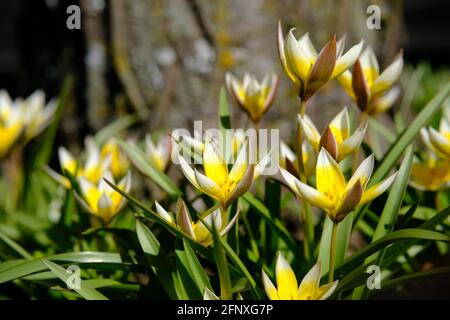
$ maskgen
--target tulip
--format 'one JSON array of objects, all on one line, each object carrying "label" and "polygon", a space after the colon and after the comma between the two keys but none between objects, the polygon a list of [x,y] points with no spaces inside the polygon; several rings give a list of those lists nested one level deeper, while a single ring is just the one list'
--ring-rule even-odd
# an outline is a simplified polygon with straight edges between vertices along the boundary
[{"label": "tulip", "polygon": [[423,161],[421,161],[417,158],[414,158],[411,174],[411,178],[409,182],[410,185],[420,190],[425,190],[436,191],[448,188],[450,187],[450,159],[443,159],[439,158],[432,153],[428,153]]},{"label": "tulip", "polygon": [[98,182],[109,168],[111,163],[111,155],[106,155],[102,158],[99,150],[92,138],[88,138],[85,140],[86,152],[86,157],[84,162],[77,160],[65,147],[59,147],[58,151],[59,161],[63,176],[47,166],[46,169],[47,173],[58,182],[68,189],[71,188],[71,183],[69,179],[63,175],[68,174],[73,177],[81,177],[96,185]]},{"label": "tulip", "polygon": [[260,83],[254,76],[252,76],[246,73],[242,81],[240,81],[230,73],[226,73],[226,86],[230,95],[231,95],[241,109],[248,114],[250,118],[254,123],[258,123],[262,117],[267,111],[273,103],[277,90],[279,81],[279,77],[276,75],[266,75]]},{"label": "tulip", "polygon": [[[294,172],[297,177],[298,175],[296,163],[297,159],[295,153],[281,140],[280,147],[280,167],[290,172]],[[302,153],[304,170],[307,177],[310,176],[313,172],[316,164],[317,156],[314,152],[310,144],[305,141],[302,145],[303,151]]]},{"label": "tulip", "polygon": [[336,281],[320,286],[321,267],[321,263],[317,262],[313,267],[306,275],[301,282],[299,286],[294,272],[289,264],[280,252],[277,259],[275,271],[277,288],[275,287],[266,273],[262,270],[262,277],[263,283],[266,293],[271,300],[324,300],[331,296],[331,295],[337,287],[338,281]]},{"label": "tulip", "polygon": [[431,127],[421,129],[421,135],[423,140],[429,149],[441,157],[450,160],[450,107],[447,107],[445,111],[445,116],[441,118],[439,126],[439,131]]},{"label": "tulip", "polygon": [[30,96],[25,100],[18,98],[14,102],[6,91],[0,90],[0,97],[0,158],[5,157],[16,144],[26,142],[40,133],[48,125],[52,118],[56,109],[56,101],[51,101],[45,107],[45,94],[41,91],[37,91]]},{"label": "tulip", "polygon": [[129,162],[127,158],[121,151],[115,139],[109,139],[102,147],[100,152],[101,160],[104,161],[110,158],[110,170],[112,174],[115,179],[119,179],[123,177],[129,168]]},{"label": "tulip", "polygon": [[293,33],[294,28],[290,29],[284,41],[281,25],[279,21],[278,28],[278,50],[281,63],[285,72],[288,76],[299,88],[299,95],[302,101],[307,101],[314,93],[318,89],[332,79],[336,78],[353,65],[360,54],[363,46],[363,41],[353,47],[344,54],[345,38],[342,38],[336,43],[335,35],[326,45],[318,55],[307,33],[297,40]]},{"label": "tulip", "polygon": [[188,209],[184,201],[180,200],[177,204],[177,209],[176,216],[168,212],[156,201],[155,202],[156,211],[159,216],[185,233],[194,240],[203,246],[207,247],[213,243],[213,236],[210,229],[214,226],[219,234],[222,236],[226,234],[236,222],[240,212],[236,213],[231,221],[226,225],[226,211],[222,208],[218,207],[214,207],[201,215],[202,220],[198,220],[196,223],[192,222]]},{"label": "tulip", "polygon": [[346,71],[337,79],[347,93],[357,104],[361,111],[368,115],[372,116],[383,112],[392,106],[398,97],[400,92],[398,88],[393,86],[400,76],[403,68],[403,59],[401,51],[391,64],[380,74],[377,58],[370,46],[365,49],[360,58],[354,65],[353,72]]},{"label": "tulip", "polygon": [[194,187],[213,198],[219,201],[221,205],[225,208],[241,195],[248,191],[252,183],[263,171],[267,165],[270,159],[269,154],[267,155],[256,165],[249,163],[248,154],[248,143],[242,146],[231,170],[228,170],[227,162],[211,137],[206,137],[202,156],[203,174],[189,165],[183,156],[179,155],[179,162],[183,172],[186,177]]},{"label": "tulip", "polygon": [[364,137],[367,125],[367,123],[362,124],[354,133],[353,135],[350,135],[349,115],[346,106],[340,113],[336,115],[321,135],[314,125],[310,118],[306,115],[303,117],[299,115],[298,120],[301,125],[307,141],[309,142],[315,152],[318,153],[321,148],[325,148],[332,157],[338,162],[339,162],[351,154],[357,151]]},{"label": "tulip", "polygon": [[316,168],[316,182],[317,190],[300,181],[284,169],[280,168],[281,173],[288,186],[301,198],[313,205],[325,210],[327,214],[333,222],[338,223],[344,219],[347,214],[353,210],[356,206],[364,204],[372,200],[380,195],[389,188],[397,175],[397,172],[384,180],[367,189],[366,188],[372,173],[374,165],[374,159],[373,154],[363,161],[348,182],[346,182],[341,168],[325,148],[322,148],[319,153]]},{"label": "tulip", "polygon": [[158,169],[163,172],[167,169],[170,162],[171,151],[172,149],[172,144],[170,136],[164,136],[159,139],[156,145],[154,143],[152,139],[150,134],[145,135],[145,145],[146,147],[145,152],[150,162]]},{"label": "tulip", "polygon": [[[90,213],[101,218],[105,224],[112,220],[111,219],[115,217],[120,210],[124,207],[126,200],[123,196],[112,188],[105,180],[106,179],[114,184],[114,180],[110,172],[106,172],[102,179],[96,184],[93,183],[83,177],[78,178],[81,194],[75,193],[77,199],[84,209]],[[116,186],[127,193],[129,191],[131,184],[131,174],[127,173],[123,179]]]}]

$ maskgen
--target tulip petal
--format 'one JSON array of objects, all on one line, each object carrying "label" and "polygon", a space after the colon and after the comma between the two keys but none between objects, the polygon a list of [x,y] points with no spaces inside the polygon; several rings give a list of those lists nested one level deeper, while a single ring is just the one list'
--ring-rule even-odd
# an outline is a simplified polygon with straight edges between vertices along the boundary
[{"label": "tulip petal", "polygon": [[338,283],[337,279],[336,281],[329,283],[318,288],[318,295],[320,300],[325,300],[331,296],[337,287]]},{"label": "tulip petal", "polygon": [[298,41],[298,42],[304,53],[305,53],[308,60],[313,61],[317,58],[317,52],[312,43],[309,36],[309,33],[305,33]]},{"label": "tulip petal", "polygon": [[330,123],[329,126],[334,136],[339,144],[344,140],[348,138],[350,134],[350,131],[349,118],[347,106],[345,106],[342,111],[337,114]]},{"label": "tulip petal", "polygon": [[315,61],[308,60],[308,56],[300,46],[298,42],[293,33],[294,28],[291,28],[286,37],[285,46],[285,51],[287,63],[290,70],[301,80],[306,81],[308,77],[311,67]]},{"label": "tulip petal", "polygon": [[72,175],[75,175],[77,168],[77,162],[70,152],[65,148],[63,147],[59,147],[58,149],[58,153],[60,165],[62,170],[66,170],[68,172]]},{"label": "tulip petal", "polygon": [[342,221],[346,216],[349,212],[353,211],[355,207],[359,204],[363,193],[363,189],[360,181],[358,180],[346,193],[341,203],[334,214],[330,217],[334,222],[338,223]]},{"label": "tulip petal", "polygon": [[192,220],[191,220],[189,212],[183,200],[179,199],[177,204],[176,217],[176,221],[180,229],[192,238],[195,239],[195,235],[192,224]]},{"label": "tulip petal", "polygon": [[403,67],[403,58],[401,52],[393,63],[383,71],[377,79],[376,79],[371,87],[371,93],[373,97],[387,90],[397,81],[401,74]]},{"label": "tulip petal", "polygon": [[287,60],[285,49],[285,45],[282,32],[281,21],[278,22],[277,42],[278,52],[281,63],[283,68],[285,72],[291,80],[292,81],[297,85],[301,84],[300,83],[299,79],[297,78],[290,68],[290,67]]},{"label": "tulip petal", "polygon": [[400,90],[398,87],[394,87],[378,98],[374,100],[373,105],[371,108],[373,111],[370,113],[373,115],[378,114],[384,112],[390,108],[395,102],[400,94]]},{"label": "tulip petal", "polygon": [[329,198],[325,195],[321,193],[317,190],[303,183],[298,180],[295,181],[298,192],[298,193],[301,197],[303,199],[315,206],[319,208],[321,208],[325,210],[329,210],[333,205],[333,204]]},{"label": "tulip petal", "polygon": [[205,173],[208,178],[212,180],[216,183],[220,185],[224,184],[228,177],[228,171],[226,163],[221,153],[215,145],[215,142],[210,137],[206,137],[205,146],[203,153],[203,165]]},{"label": "tulip petal", "polygon": [[185,176],[194,187],[198,189],[201,189],[196,179],[194,171],[189,165],[182,155],[181,157],[181,154],[178,158],[182,171]]},{"label": "tulip petal", "polygon": [[361,184],[363,189],[365,189],[370,178],[372,174],[374,166],[374,155],[372,154],[363,161],[361,163],[349,181],[347,185],[347,190],[348,190],[353,187],[358,180]]},{"label": "tulip petal", "polygon": [[278,297],[278,292],[274,285],[268,276],[263,270],[262,272],[262,279],[264,288],[266,293],[270,300],[280,300],[279,295]]},{"label": "tulip petal", "polygon": [[398,172],[394,173],[394,174],[365,191],[364,192],[361,199],[360,204],[361,205],[365,204],[365,203],[369,202],[380,195],[390,187],[394,181],[398,174]]},{"label": "tulip petal", "polygon": [[346,189],[346,185],[344,176],[341,169],[335,160],[331,156],[326,149],[322,148],[318,156],[316,168],[316,182],[317,190],[331,199],[336,199],[343,195]]},{"label": "tulip petal", "polygon": [[320,134],[311,120],[307,115],[303,116],[298,115],[298,120],[301,126],[302,126],[302,130],[306,138],[316,152],[319,152]]},{"label": "tulip petal", "polygon": [[295,298],[297,291],[298,286],[296,276],[288,262],[285,259],[281,252],[280,252],[277,259],[275,271],[276,275],[276,280],[278,291],[278,295],[281,300],[291,300]]},{"label": "tulip petal", "polygon": [[364,138],[367,127],[367,122],[363,124],[354,132],[355,133],[341,143],[338,147],[338,161],[341,161],[348,156],[353,153],[357,151],[362,142]]},{"label": "tulip petal", "polygon": [[297,187],[296,182],[299,181],[296,177],[286,170],[280,167],[279,170],[284,180],[288,186],[297,196],[302,197],[302,195],[299,191]]},{"label": "tulip petal", "polygon": [[450,156],[450,138],[449,138],[437,131],[433,128],[429,128],[429,139],[432,146],[441,153],[448,157]]},{"label": "tulip petal", "polygon": [[173,218],[158,202],[159,201],[155,201],[155,206],[157,214],[161,217],[168,222],[173,224],[174,223],[174,219]]},{"label": "tulip petal", "polygon": [[194,169],[195,180],[196,180],[199,186],[199,189],[206,194],[220,201],[224,201],[224,195],[223,191],[219,185],[214,181],[205,175],[201,174],[201,173]]},{"label": "tulip petal", "polygon": [[358,58],[361,53],[363,46],[363,40],[361,40],[358,44],[354,46],[350,49],[342,56],[337,59],[334,69],[331,75],[330,79],[333,79],[340,75],[345,71],[350,68],[351,68]]}]

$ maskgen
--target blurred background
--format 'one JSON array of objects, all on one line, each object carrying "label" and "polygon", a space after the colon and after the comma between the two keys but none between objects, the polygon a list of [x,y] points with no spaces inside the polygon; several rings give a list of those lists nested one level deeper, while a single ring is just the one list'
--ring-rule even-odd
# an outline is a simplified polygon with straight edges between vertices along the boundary
[{"label": "blurred background", "polygon": [[[394,108],[406,107],[406,114],[411,116],[428,102],[441,85],[449,81],[450,31],[450,0],[399,0],[385,1],[319,0],[84,0],[77,1],[61,0],[1,0],[0,8],[0,89],[6,89],[12,97],[26,97],[37,89],[44,89],[48,99],[59,95],[63,81],[69,74],[75,78],[75,86],[63,114],[57,137],[57,144],[66,146],[76,153],[83,145],[83,138],[125,114],[136,113],[140,119],[140,123],[132,128],[137,137],[147,132],[168,132],[170,128],[191,128],[194,120],[204,120],[204,128],[216,126],[219,89],[224,85],[224,74],[229,71],[240,77],[247,71],[261,78],[267,73],[274,72],[281,76],[281,84],[274,105],[263,119],[262,127],[280,127],[281,138],[292,144],[298,100],[295,90],[281,69],[277,54],[276,41],[277,22],[281,19],[284,30],[296,26],[299,35],[308,31],[317,48],[321,48],[335,33],[338,38],[345,34],[347,41],[346,49],[363,39],[374,48],[383,70],[402,48],[406,63],[402,80],[403,89],[407,86],[412,75],[420,68],[420,83],[414,97],[406,101],[401,97]],[[307,112],[320,127],[344,106],[353,104],[335,81],[320,89],[310,102]],[[430,291],[436,297],[448,296],[447,286],[439,287],[436,278],[434,284],[413,283],[409,298],[427,298]],[[366,27],[367,7],[373,3],[381,8],[381,29],[370,30]],[[67,13],[67,7],[77,5],[81,10],[81,28],[70,30],[66,23],[73,12]],[[233,125],[237,127],[245,122],[246,116],[233,106]],[[391,121],[389,115],[383,115],[387,124]]]},{"label": "blurred background", "polygon": [[[231,71],[241,77],[245,71],[261,76],[271,71],[281,75],[281,86],[274,106],[265,118],[265,126],[282,127],[282,137],[286,139],[292,136],[292,110],[297,104],[295,91],[280,68],[275,41],[277,20],[281,19],[285,30],[291,27],[299,28],[298,33],[309,32],[318,49],[334,34],[347,36],[347,49],[362,38],[374,48],[382,66],[387,66],[402,47],[406,62],[414,66],[422,62],[426,64],[429,72],[447,73],[450,44],[449,38],[450,22],[447,16],[450,9],[450,2],[445,0],[371,1],[329,0],[211,0],[85,0],[77,1],[55,0],[16,1],[0,1],[0,88],[7,89],[12,96],[26,96],[39,88],[45,89],[48,98],[57,96],[65,76],[72,73],[77,81],[71,105],[65,111],[59,137],[66,144],[79,145],[84,134],[97,130],[121,115],[132,112],[138,113],[143,123],[143,130],[150,131],[165,127],[189,127],[194,119],[201,119],[214,126],[218,93],[223,84],[225,71]],[[314,119],[318,109],[314,105],[321,105],[320,114],[326,112],[328,116],[317,119],[325,121],[343,105],[352,103],[335,83],[324,88],[311,102],[308,112]],[[381,29],[369,30],[366,26],[367,8],[372,3],[381,8]],[[81,29],[68,30],[66,23],[72,12],[67,13],[67,7],[75,4],[81,8]],[[237,124],[246,117],[233,108]]]}]

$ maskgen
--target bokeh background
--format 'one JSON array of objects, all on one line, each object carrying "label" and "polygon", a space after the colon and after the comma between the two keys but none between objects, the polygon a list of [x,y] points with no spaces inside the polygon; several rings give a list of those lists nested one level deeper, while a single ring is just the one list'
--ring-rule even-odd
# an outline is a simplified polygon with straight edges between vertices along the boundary
[{"label": "bokeh background", "polygon": [[[86,0],[75,1],[54,0],[1,0],[0,5],[0,88],[6,89],[12,96],[27,96],[37,89],[44,89],[49,98],[58,96],[65,77],[72,75],[75,79],[75,86],[63,115],[56,142],[76,152],[83,146],[83,138],[125,114],[137,113],[141,121],[132,129],[135,135],[181,127],[190,128],[195,120],[204,120],[204,127],[216,126],[218,93],[224,82],[224,74],[229,70],[239,77],[248,71],[261,78],[265,73],[274,72],[281,76],[281,85],[274,105],[263,120],[262,127],[280,127],[282,139],[292,142],[295,123],[293,119],[297,105],[296,93],[281,69],[278,59],[276,45],[276,23],[281,19],[285,30],[291,27],[298,27],[298,34],[308,31],[317,47],[321,47],[333,34],[347,36],[347,48],[363,39],[374,48],[382,68],[390,63],[399,50],[403,49],[406,65],[401,82],[405,88],[414,70],[421,69],[421,81],[414,98],[407,101],[400,99],[394,108],[404,108],[406,117],[421,108],[438,90],[440,85],[449,80],[450,32],[450,2],[446,0],[397,0],[387,1],[319,0]],[[331,83],[320,90],[311,101],[307,112],[321,126],[344,105],[351,105],[351,101],[336,83]],[[440,281],[411,284],[411,297],[449,296],[447,290],[436,285]],[[367,8],[372,3],[381,7],[381,30],[369,30],[366,26]],[[81,6],[81,30],[69,30],[65,24],[70,15],[65,11],[72,4]],[[244,123],[246,117],[233,107],[233,121],[236,126]]]}]

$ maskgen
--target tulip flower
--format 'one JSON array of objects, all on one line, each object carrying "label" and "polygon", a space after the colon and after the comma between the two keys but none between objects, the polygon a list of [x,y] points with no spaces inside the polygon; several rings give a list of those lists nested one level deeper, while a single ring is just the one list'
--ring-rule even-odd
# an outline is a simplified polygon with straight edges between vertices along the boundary
[{"label": "tulip flower", "polygon": [[321,148],[325,148],[332,157],[338,162],[339,162],[351,154],[357,151],[364,137],[367,125],[367,123],[362,124],[354,133],[353,135],[350,135],[349,115],[346,106],[340,113],[336,115],[321,135],[314,125],[310,118],[306,114],[303,118],[300,114],[298,120],[302,128],[307,141],[310,143],[314,151],[318,153]]},{"label": "tulip flower", "polygon": [[277,288],[275,287],[266,273],[262,270],[262,277],[263,283],[266,293],[271,300],[324,300],[331,296],[331,295],[337,287],[338,281],[336,281],[320,286],[321,268],[321,263],[317,262],[309,272],[308,272],[299,285],[294,272],[289,264],[280,252],[277,259],[275,271]]},{"label": "tulip flower", "polygon": [[[280,157],[279,164],[282,168],[287,170],[292,173],[293,171],[297,177],[299,172],[296,172],[298,167],[296,163],[297,159],[295,153],[281,140],[280,147]],[[304,141],[302,145],[303,151],[302,150],[303,164],[304,170],[307,177],[311,175],[313,172],[316,164],[317,156],[314,152],[311,146],[308,142]]]},{"label": "tulip flower", "polygon": [[364,51],[361,56],[355,64],[352,72],[347,70],[342,75],[337,78],[339,82],[350,97],[355,101],[362,112],[372,116],[383,112],[392,106],[400,93],[399,89],[393,86],[400,76],[403,68],[403,60],[402,53],[399,53],[393,62],[380,74],[378,62],[376,57],[370,45]]},{"label": "tulip flower", "polygon": [[422,128],[421,133],[422,139],[429,149],[441,157],[450,160],[450,107],[446,109],[446,115],[440,119],[439,130],[437,130],[431,127],[427,128]]},{"label": "tulip flower", "polygon": [[425,190],[436,191],[448,188],[450,187],[450,159],[442,159],[438,157],[432,153],[428,153],[425,157],[425,159],[421,161],[417,158],[414,158],[411,174],[411,178],[409,182],[410,185],[420,190]]},{"label": "tulip flower", "polygon": [[112,174],[115,179],[119,179],[123,177],[129,168],[129,162],[127,158],[121,151],[115,139],[109,139],[102,147],[100,152],[101,160],[104,161],[110,158],[110,164],[109,168]]},{"label": "tulip flower", "polygon": [[[110,172],[106,172],[102,180],[101,178],[97,184],[95,184],[83,177],[78,177],[78,182],[81,190],[81,194],[75,193],[77,199],[84,209],[90,213],[101,218],[106,224],[124,207],[126,200],[123,196],[112,188],[105,180],[106,179],[114,184],[114,180]],[[131,184],[131,174],[127,173],[123,179],[116,186],[127,193],[129,191]]]},{"label": "tulip flower", "polygon": [[288,186],[301,198],[313,205],[323,209],[334,223],[338,223],[344,219],[347,214],[353,210],[356,206],[364,204],[372,200],[380,195],[389,188],[397,176],[397,172],[384,180],[367,189],[366,188],[374,167],[374,159],[373,154],[363,161],[348,182],[346,183],[342,170],[337,163],[324,147],[319,153],[316,168],[316,189],[311,187],[300,181],[284,169],[280,168],[281,173]]},{"label": "tulip flower", "polygon": [[25,100],[19,98],[13,101],[6,91],[0,90],[0,97],[0,159],[6,156],[15,144],[26,142],[41,132],[50,122],[56,109],[56,101],[51,101],[45,107],[45,94],[41,91],[37,91]]},{"label": "tulip flower", "polygon": [[[88,138],[85,140],[86,152],[86,156],[85,161],[78,161],[66,148],[62,147],[58,148],[58,153],[61,170],[63,174],[70,174],[73,178],[82,177],[94,184],[97,184],[98,182],[108,169],[111,163],[111,155],[106,155],[102,158],[99,150],[92,138]],[[53,169],[46,167],[47,173],[58,182],[67,188],[71,188],[71,184],[70,179],[54,171]]]},{"label": "tulip flower", "polygon": [[281,25],[279,21],[278,28],[278,50],[281,63],[285,72],[288,76],[299,88],[299,95],[302,101],[307,101],[314,93],[318,89],[330,80],[335,78],[342,74],[355,63],[361,52],[363,45],[363,41],[353,47],[344,54],[345,38],[341,38],[336,44],[336,39],[334,36],[326,45],[318,55],[307,33],[297,40],[294,34],[294,28],[290,29],[284,41]]},{"label": "tulip flower", "polygon": [[198,220],[196,223],[192,222],[188,209],[184,201],[180,200],[177,204],[177,211],[175,215],[167,211],[156,201],[155,202],[156,211],[159,216],[185,233],[201,245],[207,247],[213,243],[213,236],[210,230],[213,225],[221,236],[225,235],[236,222],[240,212],[236,213],[231,221],[226,225],[226,211],[222,208],[218,207],[214,207],[201,215],[202,220]]},{"label": "tulip flower", "polygon": [[172,143],[169,135],[164,136],[159,139],[156,145],[154,143],[152,139],[150,134],[145,135],[145,145],[146,147],[145,152],[150,162],[158,169],[163,172],[167,169],[170,162],[171,151],[172,149]]},{"label": "tulip flower", "polygon": [[230,203],[249,190],[252,183],[263,171],[269,162],[270,158],[269,153],[256,165],[249,163],[248,150],[248,143],[245,143],[241,148],[231,170],[228,170],[227,162],[211,137],[206,137],[202,156],[203,174],[190,166],[183,156],[179,155],[179,162],[183,172],[186,177],[194,187],[213,198],[219,201],[224,208],[227,208]]},{"label": "tulip flower", "polygon": [[229,93],[243,111],[247,113],[250,118],[254,123],[258,123],[264,114],[265,114],[272,104],[278,88],[279,78],[277,75],[266,75],[260,83],[254,76],[252,76],[246,73],[242,81],[240,81],[230,73],[226,73],[226,86]]}]

